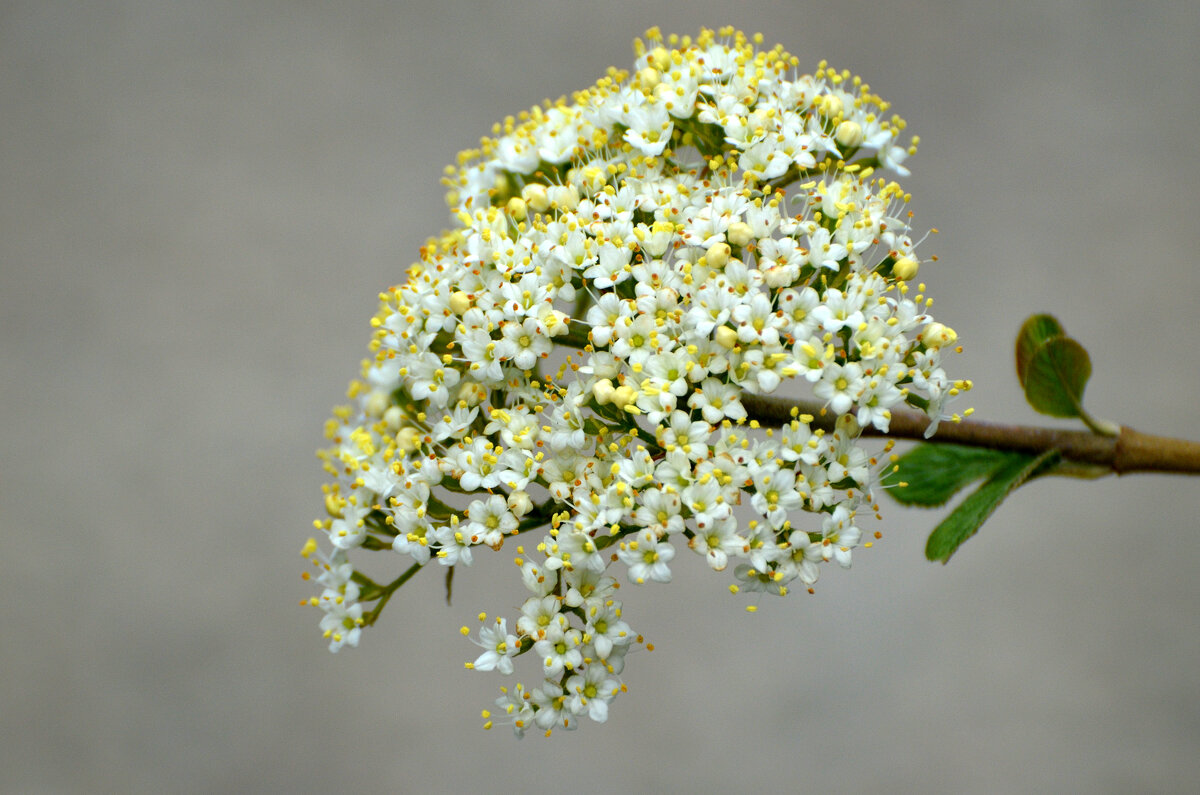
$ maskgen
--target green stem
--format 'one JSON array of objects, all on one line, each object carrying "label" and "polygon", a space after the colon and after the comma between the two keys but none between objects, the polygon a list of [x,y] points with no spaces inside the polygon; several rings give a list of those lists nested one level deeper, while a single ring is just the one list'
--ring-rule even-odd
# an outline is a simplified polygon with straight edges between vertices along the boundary
[{"label": "green stem", "polygon": [[557,336],[552,338],[553,342],[557,345],[561,345],[572,348],[582,350],[589,344],[588,336],[590,332],[590,327],[574,319],[570,319],[567,334]]},{"label": "green stem", "polygon": [[363,616],[363,626],[372,626],[391,597],[393,593],[403,585],[424,566],[420,563],[414,563],[401,575],[383,588],[378,601],[373,609]]}]

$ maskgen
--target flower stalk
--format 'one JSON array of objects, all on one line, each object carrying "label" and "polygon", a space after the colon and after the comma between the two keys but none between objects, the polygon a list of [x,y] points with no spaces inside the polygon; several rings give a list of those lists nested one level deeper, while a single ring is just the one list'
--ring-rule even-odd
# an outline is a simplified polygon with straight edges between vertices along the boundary
[{"label": "flower stalk", "polygon": [[[1115,437],[1088,431],[1050,428],[965,419],[958,422],[942,422],[933,436],[927,438],[925,434],[931,420],[924,414],[912,410],[894,409],[887,433],[872,427],[863,428],[863,436],[882,436],[933,443],[953,444],[1037,455],[1050,450],[1058,450],[1065,462],[1101,468],[1097,474],[1163,473],[1168,474],[1200,474],[1200,442],[1144,433],[1123,425]],[[765,424],[785,422],[797,412],[814,416],[811,427],[834,430],[836,419],[825,412],[821,401],[800,399],[792,400],[776,396],[744,395],[741,399],[749,417]]]}]

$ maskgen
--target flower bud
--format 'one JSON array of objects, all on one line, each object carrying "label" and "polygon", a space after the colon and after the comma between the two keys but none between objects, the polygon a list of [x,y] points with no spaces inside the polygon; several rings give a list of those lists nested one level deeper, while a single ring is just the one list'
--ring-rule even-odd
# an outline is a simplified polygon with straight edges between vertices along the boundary
[{"label": "flower bud", "polygon": [[753,238],[753,230],[750,225],[744,222],[739,221],[731,224],[726,232],[726,238],[730,244],[741,247],[747,245]]},{"label": "flower bud", "polygon": [[836,95],[825,95],[822,104],[822,108],[826,116],[831,119],[843,115],[844,107],[842,100]]},{"label": "flower bud", "polygon": [[396,439],[397,448],[404,454],[410,453],[418,448],[420,444],[420,432],[416,427],[409,426],[401,429],[397,434]]},{"label": "flower bud", "polygon": [[661,75],[659,71],[650,65],[638,72],[638,79],[643,90],[652,91],[661,82]]},{"label": "flower bud", "polygon": [[909,281],[916,276],[919,268],[919,263],[911,257],[901,257],[893,266],[893,274],[898,280]]},{"label": "flower bud", "polygon": [[457,315],[461,316],[468,311],[471,305],[471,298],[468,293],[461,291],[456,291],[450,295],[448,303],[450,310]]},{"label": "flower bud", "polygon": [[718,345],[731,350],[737,345],[738,338],[738,334],[736,330],[728,326],[723,325],[716,329],[714,338]]},{"label": "flower bud", "polygon": [[487,390],[483,385],[472,381],[466,381],[461,384],[458,392],[457,399],[467,407],[471,407],[477,405],[487,398]]},{"label": "flower bud", "polygon": [[401,425],[404,415],[401,409],[397,406],[390,406],[383,414],[382,418],[387,427],[393,431],[398,431]]},{"label": "flower bud", "polygon": [[837,142],[844,147],[858,147],[864,141],[864,135],[861,125],[853,121],[844,121],[838,125],[835,135]]},{"label": "flower bud", "polygon": [[577,189],[572,185],[551,185],[546,190],[551,206],[555,206],[559,209],[564,210],[571,211],[577,208],[579,203],[579,195]]},{"label": "flower bud", "polygon": [[527,216],[527,209],[525,201],[519,197],[512,197],[507,203],[505,208],[508,215],[517,220],[524,220]]},{"label": "flower bud", "polygon": [[537,213],[542,213],[549,209],[550,205],[550,201],[547,191],[546,186],[539,184],[528,184],[522,190],[522,198],[525,202],[528,208]]},{"label": "flower bud", "polygon": [[611,397],[611,401],[618,409],[623,409],[637,398],[637,392],[631,387],[626,384],[615,389]]},{"label": "flower bud", "polygon": [[705,257],[707,264],[711,267],[717,269],[723,268],[729,261],[731,253],[731,249],[728,244],[723,242],[714,244],[707,250]]},{"label": "flower bud", "polygon": [[938,322],[934,322],[927,326],[920,336],[921,342],[928,348],[934,349],[953,344],[957,339],[957,334],[950,328]]},{"label": "flower bud", "polygon": [[390,405],[388,394],[380,391],[373,391],[367,398],[364,408],[366,415],[373,417],[381,417]]},{"label": "flower bud", "polygon": [[601,406],[611,402],[616,389],[610,379],[604,378],[596,382],[592,388],[592,393],[596,400]]},{"label": "flower bud", "polygon": [[507,497],[507,504],[509,508],[515,516],[520,517],[529,513],[533,507],[532,501],[528,493],[523,490],[515,490]]}]

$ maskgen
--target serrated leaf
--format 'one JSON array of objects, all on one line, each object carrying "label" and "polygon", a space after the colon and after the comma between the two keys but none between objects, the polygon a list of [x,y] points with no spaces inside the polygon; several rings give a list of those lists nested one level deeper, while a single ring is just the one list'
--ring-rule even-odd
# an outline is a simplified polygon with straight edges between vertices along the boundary
[{"label": "serrated leaf", "polygon": [[973,536],[1004,499],[1023,483],[1053,467],[1061,457],[1057,450],[1050,450],[1036,457],[1028,456],[1017,456],[997,469],[991,476],[944,520],[936,527],[929,537],[926,547],[926,559],[945,563],[966,540]]},{"label": "serrated leaf", "polygon": [[1091,372],[1090,356],[1080,343],[1068,337],[1058,336],[1045,341],[1034,353],[1029,362],[1024,385],[1027,400],[1037,412],[1057,417],[1077,417],[1081,415],[1083,393]]},{"label": "serrated leaf", "polygon": [[[1025,458],[1021,454],[976,447],[942,444],[923,444],[915,447],[897,460],[897,469],[884,477],[884,484],[891,496],[901,504],[925,507],[935,507],[945,504],[954,494],[974,481],[988,476],[1015,458]],[[908,485],[899,487],[901,481]]]},{"label": "serrated leaf", "polygon": [[1038,314],[1029,317],[1024,323],[1018,333],[1016,341],[1016,366],[1019,382],[1024,389],[1029,363],[1037,349],[1048,340],[1057,336],[1065,336],[1065,331],[1056,318],[1048,314]]}]

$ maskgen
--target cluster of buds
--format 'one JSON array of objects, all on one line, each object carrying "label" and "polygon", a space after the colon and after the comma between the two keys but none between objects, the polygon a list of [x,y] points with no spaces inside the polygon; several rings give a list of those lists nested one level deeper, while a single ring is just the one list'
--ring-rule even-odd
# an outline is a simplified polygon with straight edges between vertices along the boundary
[{"label": "cluster of buds", "polygon": [[[864,427],[887,431],[893,406],[917,406],[937,422],[947,399],[970,384],[948,379],[941,362],[956,336],[930,316],[923,288],[909,289],[919,267],[905,206],[910,198],[884,171],[901,175],[917,140],[902,141],[904,125],[859,79],[825,66],[801,75],[795,57],[731,30],[665,40],[655,29],[636,45],[633,74],[614,70],[590,89],[507,120],[446,173],[455,228],[427,244],[402,283],[382,294],[368,360],[328,427],[326,517],[316,523],[332,551],[306,550],[320,568],[322,628],[332,650],[358,643],[362,629],[409,573],[381,586],[350,563],[361,550],[386,550],[416,565],[469,566],[478,547],[513,547],[527,598],[516,621],[483,615],[475,641],[485,650],[469,667],[509,674],[520,655],[536,667],[536,684],[505,689],[496,715],[516,730],[571,728],[583,717],[602,722],[619,691],[627,652],[642,640],[623,618],[618,576],[631,584],[669,582],[677,552],[688,549],[715,571],[731,570],[736,590],[784,595],[797,584],[810,590],[826,562],[848,568],[883,468],[859,442]],[[786,424],[767,427],[748,414],[742,396],[807,389],[833,416],[827,432],[798,410]]]}]

